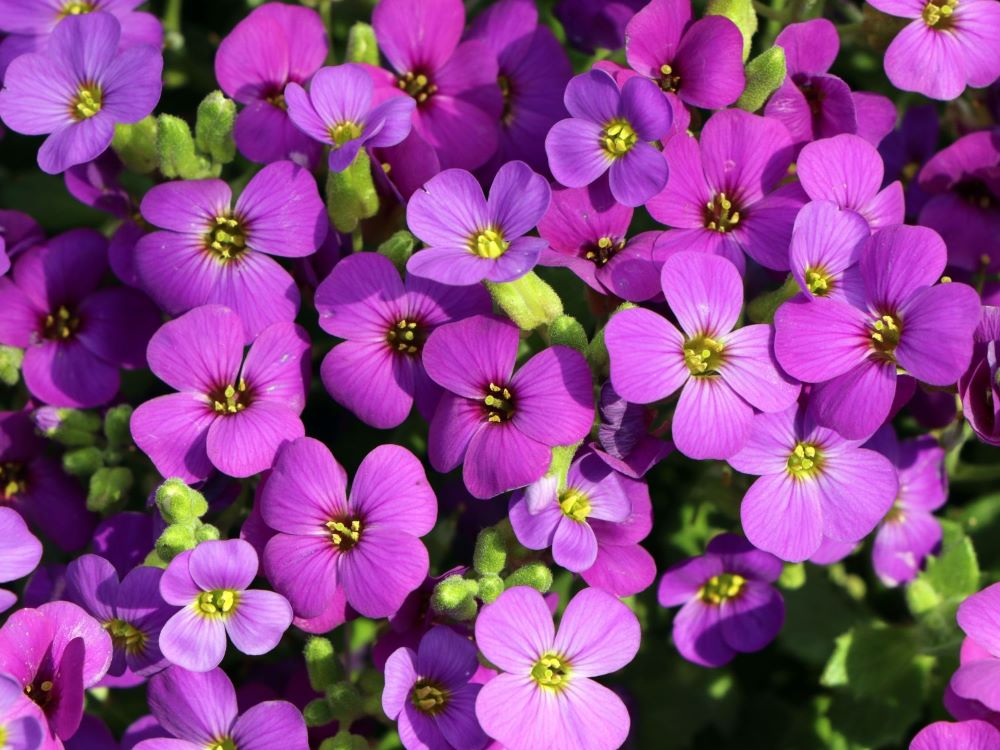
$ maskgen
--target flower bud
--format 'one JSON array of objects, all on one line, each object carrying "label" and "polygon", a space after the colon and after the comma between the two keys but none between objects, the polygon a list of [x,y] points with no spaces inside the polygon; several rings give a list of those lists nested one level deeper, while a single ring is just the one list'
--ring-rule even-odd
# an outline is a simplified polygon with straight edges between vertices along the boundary
[{"label": "flower bud", "polygon": [[507,550],[505,540],[498,529],[491,527],[481,531],[477,538],[473,558],[474,569],[482,576],[499,574],[505,567],[507,559]]},{"label": "flower bud", "polygon": [[178,524],[174,524],[167,527],[155,543],[155,551],[161,560],[168,563],[183,551],[194,548],[197,543],[195,538],[194,529],[189,526]]},{"label": "flower bud", "polygon": [[343,724],[349,724],[363,712],[361,695],[352,683],[345,681],[341,681],[328,686],[326,692],[326,699],[334,719]]},{"label": "flower bud", "polygon": [[358,63],[364,63],[374,66],[378,66],[380,62],[379,57],[379,51],[374,30],[371,25],[361,22],[356,22],[349,31],[346,49],[345,62]]},{"label": "flower bud", "polygon": [[359,735],[354,735],[344,729],[332,738],[328,738],[321,743],[319,750],[368,750],[369,746],[368,740],[364,737]]},{"label": "flower bud", "polygon": [[14,386],[19,382],[21,365],[24,357],[24,351],[15,347],[6,346],[0,345],[0,383],[9,386]]},{"label": "flower bud", "polygon": [[167,480],[156,490],[155,501],[164,520],[171,524],[190,524],[205,514],[208,509],[207,502],[202,494],[186,485],[183,481],[177,478],[172,478]]},{"label": "flower bud", "polygon": [[158,163],[157,148],[157,120],[151,115],[133,124],[117,124],[112,142],[112,147],[127,169],[135,173],[146,174],[153,172],[157,167]]},{"label": "flower bud", "polygon": [[505,585],[502,579],[497,575],[486,575],[479,579],[479,598],[485,604],[489,604],[496,600],[505,589]]},{"label": "flower bud", "polygon": [[751,0],[710,0],[704,15],[714,15],[726,17],[734,23],[740,31],[743,38],[743,51],[742,56],[744,63],[747,59],[751,49],[752,38],[758,27],[758,19]]},{"label": "flower bud", "polygon": [[195,537],[196,543],[219,540],[221,538],[221,534],[218,528],[211,524],[202,524],[195,529]]},{"label": "flower bud", "polygon": [[208,157],[216,164],[229,164],[235,157],[236,149],[233,137],[233,128],[236,112],[235,102],[225,97],[221,91],[213,91],[198,106],[195,130],[195,144],[199,152]]},{"label": "flower bud", "polygon": [[74,477],[89,477],[99,470],[103,465],[103,452],[95,446],[87,446],[67,451],[62,458],[63,470]]},{"label": "flower bud", "polygon": [[543,563],[536,562],[527,564],[518,569],[504,579],[505,587],[509,589],[516,586],[529,586],[544,594],[548,592],[551,587],[553,579],[551,571]]},{"label": "flower bud", "polygon": [[497,283],[485,282],[494,300],[507,316],[523,330],[530,331],[542,325],[550,325],[563,314],[562,302],[555,290],[532,271],[524,276],[511,282]]},{"label": "flower bud", "polygon": [[317,727],[326,725],[335,720],[330,706],[326,699],[321,698],[314,700],[307,704],[303,710],[303,715],[308,727]]},{"label": "flower bud", "polygon": [[470,581],[457,574],[448,577],[438,583],[435,587],[431,600],[431,606],[437,612],[454,616],[459,611],[467,611],[468,605],[477,593],[478,587],[475,581]]},{"label": "flower bud", "polygon": [[109,408],[104,417],[104,433],[110,448],[117,450],[127,446],[131,443],[130,423],[133,407],[127,403]]},{"label": "flower bud", "polygon": [[549,329],[550,342],[554,345],[561,345],[570,347],[586,355],[589,343],[584,328],[573,316],[561,315],[553,321]]},{"label": "flower bud", "polygon": [[101,426],[101,418],[95,413],[75,409],[46,407],[41,407],[32,412],[32,419],[39,430],[46,437],[68,447],[80,447],[94,445],[97,440],[97,432]]},{"label": "flower bud", "polygon": [[92,511],[99,512],[107,512],[124,500],[132,486],[134,479],[131,470],[125,467],[101,467],[90,477],[87,500],[87,508]]},{"label": "flower bud", "polygon": [[745,66],[746,84],[744,91],[734,106],[753,113],[763,107],[769,96],[783,83],[786,76],[786,62],[784,49],[776,46],[762,52]]},{"label": "flower bud", "polygon": [[156,146],[159,170],[165,177],[172,178],[195,179],[217,176],[221,168],[215,169],[209,161],[196,153],[194,140],[187,122],[180,118],[162,113],[158,119]]},{"label": "flower bud", "polygon": [[409,231],[402,230],[395,233],[378,247],[377,252],[382,255],[388,258],[402,274],[405,270],[406,262],[412,254],[415,247],[416,241],[413,235]]},{"label": "flower bud", "polygon": [[310,683],[313,689],[319,692],[324,692],[327,687],[342,677],[340,665],[338,661],[332,644],[329,639],[315,636],[308,639],[304,650],[304,654]]},{"label": "flower bud", "polygon": [[366,152],[361,150],[353,162],[343,172],[329,172],[327,180],[326,189],[327,207],[330,218],[337,230],[345,233],[355,231],[361,220],[375,216],[379,207],[379,201],[371,173],[371,162]]}]

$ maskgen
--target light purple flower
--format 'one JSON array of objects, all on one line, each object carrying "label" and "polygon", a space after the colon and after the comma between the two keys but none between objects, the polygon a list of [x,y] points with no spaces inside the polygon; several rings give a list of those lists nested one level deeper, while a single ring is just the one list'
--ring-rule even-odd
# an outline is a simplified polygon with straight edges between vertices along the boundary
[{"label": "light purple flower", "polygon": [[119,575],[110,562],[99,556],[88,554],[72,560],[66,570],[66,598],[81,606],[93,617],[99,621],[112,638],[113,655],[107,674],[120,677],[127,671],[146,677],[168,666],[158,645],[161,628],[177,610],[164,602],[159,591],[163,569],[144,566],[136,566],[119,582]]},{"label": "light purple flower", "polygon": [[973,334],[980,317],[979,297],[971,287],[958,283],[935,284],[943,273],[947,256],[943,241],[934,232],[922,227],[898,226],[878,230],[867,242],[861,258],[861,274],[864,290],[863,302],[853,304],[833,297],[795,298],[781,305],[775,316],[775,353],[785,371],[803,382],[817,384],[811,391],[818,421],[850,439],[864,439],[873,434],[889,415],[896,388],[898,366],[922,382],[938,386],[953,385],[967,368],[972,356]]},{"label": "light purple flower", "polygon": [[672,438],[679,451],[692,458],[727,458],[741,449],[748,437],[755,409],[777,413],[795,402],[800,388],[779,370],[772,351],[773,329],[767,325],[750,325],[733,331],[743,303],[743,282],[735,266],[724,258],[697,252],[680,252],[669,258],[663,266],[661,281],[666,298],[682,330],[651,310],[639,308],[623,310],[610,319],[605,334],[610,360],[611,381],[617,393],[630,402],[642,404],[661,400],[682,389],[673,418]]},{"label": "light purple flower", "polygon": [[15,680],[5,674],[0,674],[0,735],[5,739],[4,750],[42,750],[47,733],[44,727],[44,718],[37,706],[26,697],[20,684]]},{"label": "light purple flower", "polygon": [[656,220],[675,229],[662,238],[656,250],[662,259],[677,251],[692,250],[721,255],[732,261],[742,271],[745,265],[744,252],[766,268],[788,270],[788,248],[795,216],[807,199],[798,183],[778,186],[786,176],[792,157],[791,143],[787,130],[776,121],[737,110],[724,110],[709,117],[701,133],[700,142],[686,135],[675,136],[666,143],[664,153],[671,172],[665,189],[649,201],[647,208]]},{"label": "light purple flower", "polygon": [[583,589],[567,604],[557,633],[553,627],[552,615],[542,595],[529,587],[517,587],[506,590],[495,602],[484,607],[476,620],[476,641],[485,658],[504,671],[483,686],[476,701],[476,714],[484,731],[510,750],[613,750],[621,746],[629,733],[630,719],[624,704],[616,694],[591,678],[617,671],[629,663],[638,651],[641,630],[635,614],[613,596],[597,589]]},{"label": "light purple flower", "polygon": [[[47,42],[50,34],[64,19],[91,13],[103,13],[113,15],[121,24],[121,36],[119,51],[138,45],[147,45],[159,49],[163,42],[163,28],[158,18],[151,13],[135,10],[144,0],[0,0],[0,32],[11,34],[0,42],[0,48],[10,45],[17,48],[28,47],[30,51],[41,50]],[[7,50],[0,50],[1,59]]]},{"label": "light purple flower", "polygon": [[940,721],[925,727],[911,742],[909,750],[977,750],[1000,750],[1000,730],[988,723],[977,719],[955,723]]},{"label": "light purple flower", "polygon": [[173,664],[192,671],[205,672],[217,667],[225,655],[227,635],[237,650],[248,655],[261,655],[273,650],[292,621],[292,610],[287,600],[278,593],[248,588],[258,573],[258,557],[253,547],[246,541],[237,539],[222,541],[206,541],[174,558],[160,580],[160,593],[167,603],[183,608],[168,619],[160,632],[159,646],[164,656]]},{"label": "light purple flower", "polygon": [[115,17],[105,12],[65,18],[55,29],[44,52],[21,55],[12,62],[5,73],[4,88],[0,92],[0,117],[12,130],[29,135],[50,134],[38,152],[38,163],[43,171],[53,174],[65,171],[68,167],[95,159],[110,145],[116,123],[136,123],[150,113],[158,102],[161,90],[162,57],[158,49],[143,44],[118,53],[121,28]]},{"label": "light purple flower", "polygon": [[943,697],[944,706],[954,718],[963,721],[969,719],[982,719],[1000,728],[1000,694],[997,688],[1000,677],[1000,659],[970,637],[965,637],[962,642],[959,654],[960,666],[953,674]]},{"label": "light purple flower", "polygon": [[808,202],[800,211],[795,221],[789,251],[791,271],[802,290],[808,297],[827,297],[862,304],[864,293],[859,264],[866,242],[870,235],[868,223],[861,215],[826,200]]},{"label": "light purple flower", "polygon": [[222,40],[215,58],[215,73],[222,91],[245,107],[236,118],[233,135],[240,152],[253,162],[268,163],[288,159],[304,165],[313,165],[319,161],[321,145],[294,126],[290,119],[283,93],[288,82],[303,84],[324,64],[328,51],[325,27],[319,14],[313,9],[277,2],[271,2],[254,9]]},{"label": "light purple flower", "polygon": [[198,673],[173,667],[151,678],[148,695],[150,710],[169,738],[144,739],[135,746],[135,750],[204,750],[208,748],[237,748],[241,750],[272,750],[278,747],[288,750],[309,750],[308,732],[302,714],[289,702],[278,700],[259,703],[242,713],[238,713],[236,692],[230,680],[220,668]]},{"label": "light purple flower", "polygon": [[453,168],[440,173],[412,195],[407,206],[407,222],[412,232],[428,246],[412,255],[407,264],[408,273],[452,285],[474,284],[486,279],[493,282],[507,282],[521,277],[533,268],[547,243],[542,239],[524,236],[536,226],[549,207],[551,192],[547,181],[523,162],[515,161],[502,166],[493,181],[487,199],[473,174]]},{"label": "light purple flower", "polygon": [[[0,583],[5,583],[25,577],[37,567],[42,555],[42,546],[38,539],[31,533],[21,516],[14,510],[6,507],[0,507]],[[7,611],[16,601],[18,597],[12,592],[0,588],[0,612]],[[1,473],[7,473],[4,469]]]},{"label": "light purple flower", "polygon": [[432,333],[424,347],[424,365],[430,378],[447,391],[441,398],[429,427],[428,452],[431,464],[437,471],[448,472],[464,462],[463,479],[471,495],[484,499],[534,482],[548,470],[553,445],[574,445],[588,434],[593,420],[592,376],[584,358],[579,352],[564,346],[553,346],[535,355],[514,373],[519,341],[518,328],[510,321],[491,316],[476,316],[440,327]]},{"label": "light purple flower", "polygon": [[135,249],[136,270],[147,292],[169,314],[176,315],[205,304],[226,305],[238,313],[246,328],[247,342],[273,323],[294,320],[299,308],[299,292],[290,275],[271,257],[305,257],[315,252],[327,235],[330,225],[314,179],[308,171],[288,161],[278,161],[263,168],[251,179],[232,208],[230,187],[221,180],[174,181],[154,186],[142,199],[142,215],[149,223],[168,231],[156,231],[140,239]]},{"label": "light purple flower", "polygon": [[292,323],[278,323],[265,329],[254,341],[244,358],[245,331],[237,315],[227,308],[213,305],[198,308],[163,326],[151,339],[148,354],[151,372],[179,392],[155,398],[140,405],[131,416],[131,431],[137,446],[150,456],[162,476],[194,481],[206,479],[213,467],[231,476],[247,477],[269,468],[281,443],[305,435],[300,415],[304,407],[309,365],[309,340],[304,330]]},{"label": "light purple flower", "polygon": [[475,711],[476,699],[482,686],[469,682],[479,667],[476,648],[469,639],[444,626],[438,626],[427,632],[422,638],[416,651],[410,648],[400,648],[390,656],[385,665],[385,685],[382,696],[383,708],[390,719],[397,720],[401,743],[409,750],[439,749],[480,750],[489,741],[477,722]]},{"label": "light purple flower", "polygon": [[406,596],[423,582],[428,572],[428,553],[420,538],[433,528],[437,515],[437,502],[420,462],[408,450],[396,445],[382,445],[371,452],[360,464],[348,495],[346,473],[322,442],[304,437],[285,447],[279,454],[259,501],[264,523],[279,532],[266,545],[263,564],[269,581],[289,599],[298,617],[312,617],[323,613],[334,599],[345,599],[356,610],[366,617],[386,617],[398,610]]},{"label": "light purple flower", "polygon": [[583,188],[600,179],[607,173],[611,192],[619,203],[633,207],[644,204],[667,184],[668,168],[662,154],[650,143],[663,139],[669,131],[672,119],[671,107],[655,83],[639,77],[628,79],[620,89],[612,76],[601,70],[592,70],[571,79],[565,90],[564,103],[571,117],[555,124],[546,138],[546,151],[552,173],[558,182],[568,187]]},{"label": "light purple flower", "polygon": [[743,530],[752,545],[787,561],[797,562],[810,558],[819,548],[824,536],[839,542],[855,543],[870,533],[891,508],[898,492],[898,481],[893,465],[883,456],[871,450],[857,447],[860,441],[848,441],[832,430],[816,425],[804,406],[793,405],[783,412],[756,415],[745,447],[727,460],[739,472],[759,476],[743,497],[741,509]]},{"label": "light purple flower", "polygon": [[404,283],[392,263],[384,256],[374,253],[361,253],[345,258],[317,288],[315,302],[323,330],[347,340],[332,349],[323,360],[321,375],[328,392],[367,424],[383,429],[395,427],[403,422],[415,401],[422,415],[429,420],[432,415],[441,391],[427,376],[422,363],[422,348],[430,333],[439,325],[473,315],[489,313],[492,308],[488,293],[481,285],[453,286],[410,275]]},{"label": "light purple flower", "polygon": [[673,607],[683,605],[673,620],[673,640],[680,654],[689,661],[707,667],[718,667],[729,663],[737,653],[748,653],[762,650],[778,635],[784,622],[785,608],[782,596],[774,586],[783,569],[781,561],[773,555],[755,548],[747,540],[733,534],[722,534],[710,540],[704,555],[688,559],[668,569],[660,580],[657,597],[661,607]]}]

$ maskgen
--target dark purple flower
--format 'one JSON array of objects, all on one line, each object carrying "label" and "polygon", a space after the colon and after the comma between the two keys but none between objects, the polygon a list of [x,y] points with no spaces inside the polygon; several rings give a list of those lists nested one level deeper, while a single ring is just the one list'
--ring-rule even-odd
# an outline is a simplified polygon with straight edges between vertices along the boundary
[{"label": "dark purple flower", "polygon": [[109,516],[99,523],[93,534],[93,551],[110,562],[118,572],[119,576],[124,576],[135,567],[141,564],[152,550],[158,533],[154,528],[154,519],[150,514],[130,511],[122,511]]},{"label": "dark purple flower", "polygon": [[959,394],[962,399],[964,415],[980,440],[992,445],[1000,445],[1000,384],[998,352],[1000,345],[1000,308],[992,306],[983,306],[981,320],[975,332],[975,345],[971,364],[958,383]]},{"label": "dark purple flower", "polygon": [[587,54],[594,54],[598,49],[617,50],[625,46],[625,33],[627,25],[636,12],[645,5],[647,0],[559,0],[553,12],[561,23],[571,44]]},{"label": "dark purple flower", "polygon": [[773,585],[781,574],[782,562],[774,556],[755,548],[747,540],[732,534],[723,534],[711,539],[704,555],[686,560],[667,570],[660,581],[657,596],[661,607],[682,606],[673,621],[673,641],[684,659],[708,667],[718,667],[729,663],[737,653],[748,653],[763,650],[777,635],[783,626],[785,610],[783,598]]},{"label": "dark purple flower", "polygon": [[[37,567],[42,555],[42,546],[38,539],[32,534],[19,514],[10,508],[0,507],[0,583],[7,583],[27,576]],[[0,612],[6,611],[17,601],[16,594],[0,588]]]},{"label": "dark purple flower", "polygon": [[606,463],[617,471],[631,478],[640,479],[654,466],[669,454],[673,448],[671,443],[658,437],[666,428],[661,426],[651,435],[650,428],[655,412],[642,405],[629,403],[618,395],[608,380],[601,388],[599,403],[600,423],[598,429],[598,441],[590,445]]},{"label": "dark purple flower", "polygon": [[577,444],[589,432],[593,418],[592,378],[585,359],[579,352],[563,346],[553,346],[535,355],[514,373],[519,341],[518,328],[508,320],[490,316],[476,316],[441,326],[430,335],[424,349],[424,365],[430,378],[447,391],[442,397],[430,425],[428,451],[431,464],[437,471],[448,472],[464,462],[463,479],[472,496],[484,499],[538,480],[549,468],[552,446]]},{"label": "dark purple flower", "polygon": [[940,130],[938,113],[934,105],[922,105],[908,108],[898,128],[889,134],[878,146],[885,165],[884,186],[899,179],[904,186],[907,219],[916,217],[929,197],[919,185],[916,179],[918,172],[934,155],[937,150]]},{"label": "dark purple flower", "polygon": [[0,276],[5,275],[10,268],[11,260],[20,252],[45,241],[45,236],[40,226],[28,215],[18,211],[0,210]]}]

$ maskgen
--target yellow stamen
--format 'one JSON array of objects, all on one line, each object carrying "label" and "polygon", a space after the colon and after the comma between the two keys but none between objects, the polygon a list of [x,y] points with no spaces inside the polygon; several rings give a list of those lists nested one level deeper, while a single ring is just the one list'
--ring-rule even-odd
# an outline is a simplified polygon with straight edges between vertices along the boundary
[{"label": "yellow stamen", "polygon": [[480,231],[471,238],[468,244],[472,253],[482,258],[495,259],[503,255],[509,247],[510,243],[505,240],[502,230],[494,225]]},{"label": "yellow stamen", "polygon": [[194,605],[197,613],[206,618],[222,618],[230,615],[237,606],[239,599],[239,592],[235,590],[219,589],[202,592],[197,598]]},{"label": "yellow stamen", "polygon": [[821,471],[823,460],[822,454],[817,444],[798,442],[787,459],[787,470],[792,477],[800,479],[813,477]]},{"label": "yellow stamen", "polygon": [[577,522],[584,522],[590,515],[592,508],[589,498],[584,492],[574,488],[569,488],[560,495],[559,500],[560,507],[564,515]]},{"label": "yellow stamen", "polygon": [[571,672],[571,665],[565,657],[552,653],[546,653],[534,665],[531,671],[531,676],[541,687],[555,691],[561,690],[567,686]]},{"label": "yellow stamen", "polygon": [[724,343],[707,335],[700,335],[687,340],[684,345],[684,353],[685,363],[693,376],[708,376],[717,374],[719,368],[724,362]]},{"label": "yellow stamen", "polygon": [[698,598],[709,604],[719,605],[726,601],[731,600],[739,596],[746,582],[745,578],[737,574],[724,573],[713,577],[698,590]]}]

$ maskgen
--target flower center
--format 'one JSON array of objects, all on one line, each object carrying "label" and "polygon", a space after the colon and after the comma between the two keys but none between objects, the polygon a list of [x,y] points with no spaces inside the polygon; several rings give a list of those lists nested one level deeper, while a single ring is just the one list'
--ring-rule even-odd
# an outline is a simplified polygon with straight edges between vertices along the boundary
[{"label": "flower center", "polygon": [[564,515],[573,520],[579,522],[584,522],[590,515],[592,508],[589,498],[585,493],[575,488],[569,488],[560,495],[559,500],[560,507]]},{"label": "flower center", "polygon": [[897,499],[883,519],[884,523],[903,523],[906,519],[905,510]]},{"label": "flower center", "polygon": [[287,103],[285,99],[283,91],[279,90],[265,97],[266,101],[273,106],[283,111],[287,111]]},{"label": "flower center", "polygon": [[685,363],[693,376],[708,376],[717,374],[718,368],[724,363],[724,347],[723,343],[707,335],[700,335],[687,340],[684,345],[684,353]]},{"label": "flower center", "polygon": [[787,462],[787,471],[795,478],[810,478],[820,473],[822,466],[822,454],[816,444],[798,442],[789,456]]},{"label": "flower center", "polygon": [[449,698],[449,692],[441,685],[426,678],[420,678],[415,683],[411,693],[411,702],[422,712],[431,716],[438,714],[445,709]]},{"label": "flower center", "polygon": [[0,463],[0,501],[9,501],[19,494],[23,494],[26,490],[26,474],[24,465],[20,463],[9,462],[7,463]]},{"label": "flower center", "polygon": [[498,75],[497,82],[503,98],[503,107],[501,115],[501,123],[507,126],[511,125],[514,119],[512,108],[512,101],[513,93],[511,80],[505,75]]},{"label": "flower center", "polygon": [[126,621],[117,618],[107,621],[102,625],[111,637],[114,647],[130,653],[140,652],[144,649],[146,641],[146,635],[141,631]]},{"label": "flower center", "polygon": [[72,100],[70,106],[70,116],[78,122],[95,116],[102,108],[102,90],[98,84],[89,82],[79,84],[76,95]]},{"label": "flower center", "polygon": [[958,0],[939,0],[935,3],[933,0],[925,5],[922,12],[922,17],[927,26],[940,30],[949,30],[954,24],[953,14],[958,4]]},{"label": "flower center", "polygon": [[490,259],[494,259],[503,255],[509,247],[510,243],[505,240],[501,229],[494,227],[488,227],[472,237],[469,242],[469,247],[472,253],[482,258]]},{"label": "flower center", "polygon": [[607,123],[602,131],[600,141],[602,147],[608,156],[614,159],[620,158],[629,152],[637,141],[637,134],[628,121],[622,118],[615,118]]},{"label": "flower center", "polygon": [[828,273],[821,267],[811,267],[806,269],[805,274],[806,286],[811,293],[816,296],[827,296],[832,292],[835,280],[832,274]]},{"label": "flower center", "polygon": [[885,314],[873,321],[870,328],[870,335],[872,348],[880,358],[890,362],[895,361],[895,351],[900,341],[902,324],[899,318],[891,314]]},{"label": "flower center", "polygon": [[992,192],[982,180],[976,179],[963,179],[953,187],[952,191],[971,205],[984,209],[991,209],[997,205],[997,201]]},{"label": "flower center", "polygon": [[55,684],[50,680],[45,680],[38,684],[32,683],[23,688],[26,696],[39,706],[44,709],[52,699],[52,692]]},{"label": "flower center", "polygon": [[541,687],[559,691],[567,685],[571,669],[569,662],[563,657],[553,653],[546,653],[534,665],[531,671],[531,676]]},{"label": "flower center", "polygon": [[0,747],[6,747],[7,743],[7,737],[8,733],[6,727],[0,724]]},{"label": "flower center", "polygon": [[64,306],[60,306],[56,311],[45,316],[42,322],[42,337],[48,340],[63,341],[70,339],[80,326],[80,318],[75,316]]},{"label": "flower center", "polygon": [[235,387],[231,384],[227,384],[225,388],[210,395],[214,411],[223,415],[235,414],[245,409],[250,402],[250,394],[245,380],[241,377]]},{"label": "flower center", "polygon": [[209,229],[204,238],[206,248],[213,253],[222,261],[234,260],[242,255],[246,250],[246,231],[238,219],[228,215],[220,215],[215,218],[214,223]]},{"label": "flower center", "polygon": [[669,64],[665,64],[660,67],[660,76],[657,82],[663,91],[674,93],[678,91],[681,79],[679,74],[675,73]]},{"label": "flower center", "polygon": [[724,192],[716,195],[712,200],[707,203],[704,218],[706,228],[721,233],[733,230],[738,224],[741,218],[738,209],[734,208],[732,200]]},{"label": "flower center", "polygon": [[502,423],[508,421],[513,417],[515,410],[511,391],[505,386],[499,386],[491,382],[488,387],[489,392],[483,400],[487,413],[487,421],[495,423]]},{"label": "flower center", "polygon": [[345,121],[329,127],[329,134],[334,143],[338,146],[358,138],[362,135],[363,130],[363,126],[352,121]]},{"label": "flower center", "polygon": [[207,618],[220,618],[231,614],[238,604],[240,592],[228,589],[219,589],[203,592],[196,598],[195,607],[198,613]]},{"label": "flower center", "polygon": [[344,553],[352,549],[358,544],[362,531],[362,525],[360,519],[344,519],[340,520],[331,520],[325,524],[326,528],[330,531],[330,541]]},{"label": "flower center", "polygon": [[737,574],[724,573],[709,579],[698,591],[698,598],[707,604],[719,605],[728,600],[736,598],[741,592],[746,582],[745,578]]},{"label": "flower center", "polygon": [[74,16],[87,14],[95,10],[95,6],[93,3],[80,0],[70,0],[64,3],[60,12],[60,17]]},{"label": "flower center", "polygon": [[626,243],[624,239],[616,240],[606,236],[600,238],[597,243],[588,247],[585,253],[584,257],[592,262],[599,268],[605,265],[620,251],[625,247]]},{"label": "flower center", "polygon": [[233,739],[225,736],[214,741],[208,746],[207,750],[237,750],[237,747]]},{"label": "flower center", "polygon": [[429,100],[437,91],[437,86],[432,83],[425,74],[419,73],[409,72],[397,79],[397,86],[407,94],[416,100],[417,104],[423,104]]},{"label": "flower center", "polygon": [[386,340],[390,347],[399,352],[411,355],[419,353],[426,339],[426,331],[414,320],[403,318],[387,331]]}]

